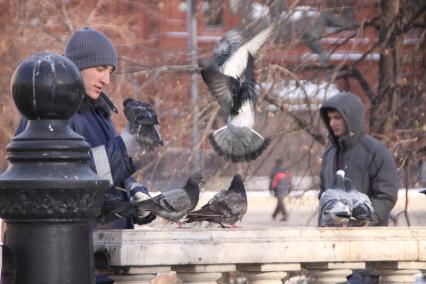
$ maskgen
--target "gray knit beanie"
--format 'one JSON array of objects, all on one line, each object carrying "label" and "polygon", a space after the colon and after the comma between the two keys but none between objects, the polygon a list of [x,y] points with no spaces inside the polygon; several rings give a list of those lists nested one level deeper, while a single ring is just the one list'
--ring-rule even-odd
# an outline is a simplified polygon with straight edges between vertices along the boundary
[{"label": "gray knit beanie", "polygon": [[65,49],[65,56],[71,60],[81,70],[87,68],[99,66],[112,66],[115,71],[117,63],[117,54],[112,43],[102,32],[87,27],[74,32],[70,38]]}]

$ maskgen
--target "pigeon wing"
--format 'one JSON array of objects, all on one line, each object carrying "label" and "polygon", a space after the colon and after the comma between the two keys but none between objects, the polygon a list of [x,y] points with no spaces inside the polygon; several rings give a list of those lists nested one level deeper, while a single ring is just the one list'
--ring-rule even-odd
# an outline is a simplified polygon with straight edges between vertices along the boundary
[{"label": "pigeon wing", "polygon": [[219,71],[219,68],[216,63],[212,62],[207,68],[201,70],[201,75],[209,90],[221,106],[222,106],[229,110],[232,104],[233,99],[233,95],[231,89],[231,84],[235,84],[236,80],[230,77],[223,74]]},{"label": "pigeon wing", "polygon": [[191,204],[190,200],[188,196],[184,190],[180,189],[176,189],[164,193],[162,197],[156,200],[154,200],[154,203],[158,204],[163,210],[168,211],[175,212],[179,212],[187,210],[190,208]]},{"label": "pigeon wing", "polygon": [[107,224],[121,218],[134,217],[138,215],[138,208],[134,204],[119,200],[115,200],[105,199],[102,205],[101,210],[101,214],[97,218],[97,222],[103,224]]},{"label": "pigeon wing", "polygon": [[223,201],[226,206],[229,209],[224,212],[229,212],[228,216],[226,215],[224,216],[233,219],[232,221],[230,220],[231,223],[235,223],[237,220],[241,220],[242,216],[246,213],[247,209],[247,200],[243,194],[236,192],[232,191],[228,191],[226,195],[223,199]]},{"label": "pigeon wing", "polygon": [[270,26],[259,33],[254,37],[245,43],[233,53],[231,55],[224,63],[220,68],[222,73],[228,76],[232,77],[236,79],[241,77],[247,67],[247,63],[249,55],[255,56],[260,49],[271,36],[273,30],[273,26]]},{"label": "pigeon wing", "polygon": [[347,193],[350,197],[352,202],[353,210],[353,217],[357,219],[363,220],[364,219],[369,219],[371,220],[373,218],[374,208],[369,197],[366,194],[362,193],[355,189],[352,190]]},{"label": "pigeon wing", "polygon": [[156,196],[156,197],[138,203],[140,210],[145,211],[147,210],[170,221],[177,221],[186,214],[192,207],[191,201],[185,191],[181,189],[175,189]]}]

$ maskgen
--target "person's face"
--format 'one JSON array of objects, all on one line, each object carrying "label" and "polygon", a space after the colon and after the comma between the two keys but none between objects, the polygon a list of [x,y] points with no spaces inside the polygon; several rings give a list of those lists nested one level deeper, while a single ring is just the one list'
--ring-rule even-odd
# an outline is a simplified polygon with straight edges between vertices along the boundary
[{"label": "person's face", "polygon": [[83,81],[86,95],[95,100],[99,98],[100,94],[103,90],[104,87],[110,83],[110,76],[113,71],[113,66],[97,66],[95,67],[88,68],[80,71]]},{"label": "person's face", "polygon": [[334,136],[339,137],[345,136],[347,131],[345,122],[341,114],[337,111],[328,111],[327,116],[328,114],[329,124],[331,129],[332,129]]}]

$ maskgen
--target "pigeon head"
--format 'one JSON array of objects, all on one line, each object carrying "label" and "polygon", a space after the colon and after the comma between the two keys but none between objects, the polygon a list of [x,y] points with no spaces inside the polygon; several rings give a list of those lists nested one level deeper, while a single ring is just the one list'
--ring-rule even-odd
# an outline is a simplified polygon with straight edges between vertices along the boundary
[{"label": "pigeon head", "polygon": [[123,107],[125,107],[130,103],[134,102],[135,101],[131,98],[128,98],[124,100],[123,103]]},{"label": "pigeon head", "polygon": [[197,186],[197,188],[200,183],[204,183],[201,174],[197,172],[191,175],[187,182],[187,186]]},{"label": "pigeon head", "polygon": [[131,98],[128,98],[123,101],[124,113],[126,117],[130,123],[150,124],[159,124],[156,113],[150,104],[141,101],[137,101]]},{"label": "pigeon head", "polygon": [[335,175],[334,182],[333,180],[332,188],[336,189],[340,189],[344,190],[345,188],[345,172],[342,170],[338,170]]},{"label": "pigeon head", "polygon": [[242,42],[242,37],[240,33],[236,30],[231,30],[224,34],[224,35],[220,40],[214,47],[213,52],[215,60],[216,63],[220,66],[228,59],[233,52],[234,52],[241,46]]},{"label": "pigeon head", "polygon": [[211,63],[211,61],[209,59],[205,58],[200,58],[198,61],[198,65],[201,69],[205,70],[204,69],[208,68]]},{"label": "pigeon head", "polygon": [[204,183],[202,177],[203,176],[199,173],[195,173],[191,175],[187,181],[186,185],[184,187],[185,192],[186,192],[190,199],[192,205],[189,211],[191,211],[195,208],[198,203],[200,191],[199,184],[200,184]]},{"label": "pigeon head", "polygon": [[238,174],[234,175],[234,176],[229,189],[236,192],[245,192],[245,187],[242,178],[242,176]]}]

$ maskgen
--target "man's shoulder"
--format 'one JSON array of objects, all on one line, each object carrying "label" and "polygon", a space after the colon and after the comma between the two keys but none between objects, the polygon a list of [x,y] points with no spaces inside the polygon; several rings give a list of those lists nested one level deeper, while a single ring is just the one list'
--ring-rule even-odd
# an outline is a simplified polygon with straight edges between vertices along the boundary
[{"label": "man's shoulder", "polygon": [[390,153],[388,149],[384,143],[378,139],[370,135],[365,135],[361,140],[361,145],[369,152],[374,153],[372,154],[383,153]]}]

